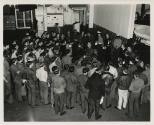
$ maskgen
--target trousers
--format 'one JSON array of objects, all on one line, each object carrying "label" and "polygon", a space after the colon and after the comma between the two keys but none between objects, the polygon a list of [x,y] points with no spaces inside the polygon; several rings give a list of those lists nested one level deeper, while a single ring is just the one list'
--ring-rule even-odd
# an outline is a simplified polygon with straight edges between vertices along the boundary
[{"label": "trousers", "polygon": [[66,96],[66,106],[69,108],[74,107],[75,103],[75,95],[76,93],[75,92],[67,91]]},{"label": "trousers", "polygon": [[81,91],[80,95],[81,99],[81,109],[83,113],[85,113],[87,109],[88,105],[88,93],[82,93]]},{"label": "trousers", "polygon": [[128,112],[129,116],[133,117],[134,115],[138,115],[139,111],[139,103],[140,97],[140,93],[131,93],[129,99],[129,103]]},{"label": "trousers", "polygon": [[37,103],[34,102],[36,102],[36,98],[35,89],[35,85],[34,85],[30,84],[32,85],[27,85],[28,93],[28,103],[33,106]]},{"label": "trousers", "polygon": [[123,107],[125,109],[127,105],[128,99],[128,90],[124,90],[118,89],[118,97],[119,95],[118,103],[118,107],[117,105],[118,109],[122,110],[120,109]]},{"label": "trousers", "polygon": [[54,93],[54,99],[55,109],[55,113],[57,114],[60,113],[58,112],[63,113],[64,109],[64,105],[65,93]]},{"label": "trousers", "polygon": [[44,82],[40,81],[39,84],[40,88],[40,92],[41,100],[43,103],[44,104],[48,104],[48,86],[47,82]]},{"label": "trousers", "polygon": [[100,100],[95,100],[92,98],[88,98],[88,118],[92,118],[91,117],[94,111],[95,113],[95,117],[96,119],[99,115],[99,106]]},{"label": "trousers", "polygon": [[15,85],[15,89],[16,97],[18,101],[22,101],[22,95],[21,92],[22,94],[21,87],[22,87],[21,83],[16,83]]}]

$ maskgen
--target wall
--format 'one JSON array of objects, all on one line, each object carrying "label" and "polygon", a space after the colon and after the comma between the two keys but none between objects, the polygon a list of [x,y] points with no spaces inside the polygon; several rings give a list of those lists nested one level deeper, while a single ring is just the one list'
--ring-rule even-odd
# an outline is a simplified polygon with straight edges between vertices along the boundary
[{"label": "wall", "polygon": [[64,25],[70,25],[74,23],[75,21],[74,14],[73,10],[68,7],[67,8],[65,12],[64,10]]},{"label": "wall", "polygon": [[[55,23],[55,22],[59,23],[59,26],[68,25],[70,25],[74,23],[75,21],[74,13],[72,9],[70,9],[67,5],[62,7],[54,5],[55,6],[47,6],[39,5],[38,4],[37,9],[35,9],[36,18],[38,22],[38,35],[41,36],[44,31],[47,31],[48,27],[53,27]],[[57,18],[54,18],[55,17]]]},{"label": "wall", "polygon": [[94,5],[94,24],[101,26],[113,32],[126,38],[131,38],[133,34],[134,24],[135,15],[136,5]]}]

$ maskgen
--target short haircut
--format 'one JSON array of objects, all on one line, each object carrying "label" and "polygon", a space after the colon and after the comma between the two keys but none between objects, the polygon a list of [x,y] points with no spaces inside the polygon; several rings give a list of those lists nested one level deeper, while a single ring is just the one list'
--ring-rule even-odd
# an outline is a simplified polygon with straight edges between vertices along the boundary
[{"label": "short haircut", "polygon": [[74,66],[70,66],[69,68],[69,72],[74,72],[75,69]]},{"label": "short haircut", "polygon": [[82,73],[87,73],[89,70],[89,68],[85,67],[84,69],[83,67]]},{"label": "short haircut", "polygon": [[139,72],[137,71],[135,71],[134,74],[136,77],[139,77]]},{"label": "short haircut", "polygon": [[59,70],[58,66],[54,66],[53,65],[52,70],[54,74],[58,74]]}]

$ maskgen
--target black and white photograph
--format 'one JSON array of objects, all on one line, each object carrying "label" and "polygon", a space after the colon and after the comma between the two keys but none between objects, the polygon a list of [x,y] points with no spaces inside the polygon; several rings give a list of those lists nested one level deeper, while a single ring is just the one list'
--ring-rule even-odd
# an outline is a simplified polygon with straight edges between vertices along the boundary
[{"label": "black and white photograph", "polygon": [[3,7],[3,31],[3,46],[2,50],[3,54],[3,84],[4,122],[40,122],[44,121],[49,122],[93,122],[111,122],[120,121],[150,122],[151,114],[151,99],[150,95],[151,91],[150,72],[151,68],[150,61],[150,24],[151,4],[142,3],[136,4],[81,4],[31,4],[4,4]]}]

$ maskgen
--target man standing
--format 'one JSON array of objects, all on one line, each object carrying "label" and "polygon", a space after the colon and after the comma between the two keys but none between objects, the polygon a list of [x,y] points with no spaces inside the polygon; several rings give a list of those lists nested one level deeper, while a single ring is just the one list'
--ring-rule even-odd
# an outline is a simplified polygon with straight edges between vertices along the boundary
[{"label": "man standing", "polygon": [[15,92],[17,99],[18,102],[21,102],[22,100],[21,90],[22,86],[22,73],[24,70],[23,60],[22,55],[20,55],[17,57],[18,61],[16,65],[17,67],[17,74],[15,80],[14,79],[15,85]]},{"label": "man standing", "polygon": [[131,91],[129,99],[129,108],[128,112],[129,111],[128,113],[129,117],[133,117],[134,115],[137,116],[138,116],[139,110],[139,101],[142,89],[144,88],[144,82],[143,80],[139,78],[139,74],[140,73],[136,72],[134,74],[134,79],[133,79],[129,88],[130,92]]},{"label": "man standing", "polygon": [[61,116],[65,114],[64,110],[64,106],[65,92],[66,84],[65,79],[61,76],[59,74],[59,68],[57,66],[53,66],[52,70],[54,74],[52,78],[52,82],[51,87],[54,89],[52,89],[54,92],[54,99],[55,103],[54,101],[55,107],[55,112],[57,115],[60,111],[60,114]]},{"label": "man standing", "polygon": [[102,117],[101,116],[99,113],[99,108],[100,100],[102,101],[103,96],[104,98],[105,92],[105,83],[103,79],[101,77],[101,69],[97,69],[91,76],[87,81],[85,87],[85,88],[89,89],[88,100],[88,119],[90,119],[94,110],[95,110],[95,118],[96,120]]},{"label": "man standing", "polygon": [[123,109],[121,108],[126,109],[127,104],[128,100],[128,93],[129,95],[128,91],[130,84],[131,80],[130,82],[131,79],[128,74],[128,70],[125,68],[123,71],[123,73],[117,81],[118,85],[118,95],[119,97],[118,102],[118,106],[114,108],[118,108],[116,109],[120,110]]},{"label": "man standing", "polygon": [[10,70],[11,78],[12,82],[11,89],[13,93],[11,94],[15,94],[15,77],[16,79],[18,69],[17,68],[17,58],[13,58],[12,61],[12,65],[11,63]]},{"label": "man standing", "polygon": [[74,74],[74,66],[70,66],[69,69],[69,71],[67,75],[65,75],[66,85],[66,92],[67,90],[66,95],[66,100],[67,98],[66,104],[68,109],[70,109],[74,108],[76,93],[77,85],[78,81],[77,83],[77,78]]},{"label": "man standing", "polygon": [[36,75],[34,64],[34,62],[32,61],[28,61],[27,64],[27,68],[26,66],[22,74],[22,84],[23,82],[26,86],[28,90],[28,103],[33,106],[37,105],[36,104],[36,98],[35,89]]},{"label": "man standing", "polygon": [[42,63],[42,65],[39,69],[38,68],[36,72],[36,76],[39,80],[40,91],[41,99],[41,100],[43,104],[48,104],[48,81],[47,83],[48,78],[47,67],[46,68],[45,64]]},{"label": "man standing", "polygon": [[89,69],[87,68],[83,68],[82,74],[78,76],[79,85],[80,93],[81,101],[81,105],[82,113],[85,113],[86,111],[86,107],[88,103],[88,91],[89,93],[88,89],[85,88],[85,85],[87,81],[88,77],[88,73]]}]

